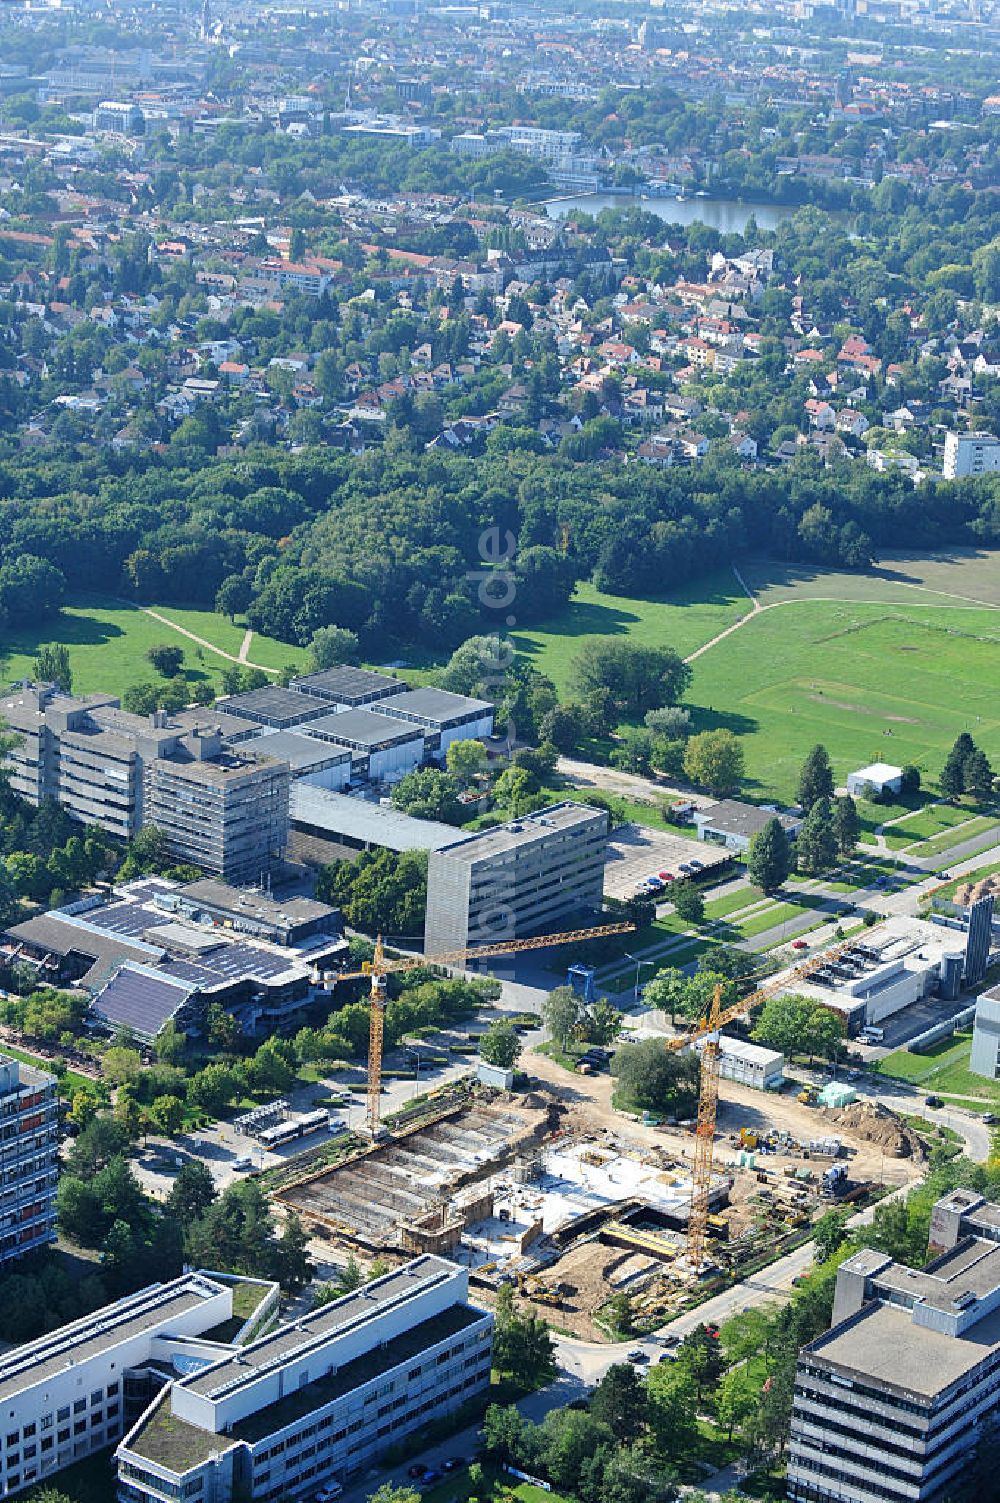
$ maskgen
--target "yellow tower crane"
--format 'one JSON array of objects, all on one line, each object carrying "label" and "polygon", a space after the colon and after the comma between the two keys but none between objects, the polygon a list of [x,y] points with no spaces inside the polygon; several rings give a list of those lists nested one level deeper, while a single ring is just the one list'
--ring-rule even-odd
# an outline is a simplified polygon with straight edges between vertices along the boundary
[{"label": "yellow tower crane", "polygon": [[387,973],[429,966],[467,966],[480,960],[575,942],[579,943],[634,931],[635,925],[625,921],[581,930],[497,943],[439,955],[409,956],[387,961],[381,935],[377,939],[372,960],[364,963],[360,971],[336,974],[337,982],[366,976],[370,978],[370,1023],[367,1086],[367,1126],[373,1139],[379,1130],[384,1021],[387,998]]},{"label": "yellow tower crane", "polygon": [[726,1008],[722,1008],[722,986],[716,986],[706,1015],[688,1032],[666,1042],[666,1048],[676,1051],[692,1046],[701,1039],[705,1040],[700,1063],[699,1094],[690,1210],[687,1239],[687,1259],[693,1268],[700,1269],[703,1260],[710,1204],[720,1073],[720,1030],[771,997],[787,990],[795,981],[804,979],[857,945],[857,940],[847,940],[804,960],[781,980],[765,984]]}]

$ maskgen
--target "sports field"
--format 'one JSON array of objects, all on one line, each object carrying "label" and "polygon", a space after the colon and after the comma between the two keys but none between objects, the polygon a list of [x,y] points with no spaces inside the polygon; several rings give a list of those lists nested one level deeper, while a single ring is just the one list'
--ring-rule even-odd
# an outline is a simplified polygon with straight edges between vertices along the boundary
[{"label": "sports field", "polygon": [[957,732],[968,728],[992,759],[1000,759],[1000,612],[975,608],[879,605],[815,600],[761,612],[696,660],[689,700],[700,728],[726,726],[743,735],[751,790],[759,794],[791,799],[802,760],[814,742],[828,746],[839,781],[852,769],[873,761],[918,765],[932,783]]}]

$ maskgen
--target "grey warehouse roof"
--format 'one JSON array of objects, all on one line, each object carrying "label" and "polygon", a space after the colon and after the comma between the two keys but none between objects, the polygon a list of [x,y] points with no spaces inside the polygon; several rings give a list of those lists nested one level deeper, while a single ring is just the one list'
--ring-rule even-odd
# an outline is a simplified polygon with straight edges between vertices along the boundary
[{"label": "grey warehouse roof", "polygon": [[397,678],[360,668],[340,665],[296,678],[291,681],[295,689],[329,699],[341,699],[345,702],[385,695],[394,695],[406,689],[405,682]]},{"label": "grey warehouse roof", "polygon": [[265,730],[242,744],[241,752],[250,758],[265,757],[286,761],[294,772],[315,767],[320,768],[350,761],[350,749],[330,742],[323,742],[292,731],[276,731],[271,733]]},{"label": "grey warehouse roof", "polygon": [[433,850],[456,844],[464,837],[454,827],[437,821],[418,819],[395,809],[296,781],[290,789],[290,815],[293,824],[307,825],[335,839],[339,836],[400,852],[411,850]]},{"label": "grey warehouse roof", "polygon": [[329,702],[310,695],[281,687],[269,685],[218,700],[217,707],[224,712],[263,723],[290,725],[329,713]]},{"label": "grey warehouse roof", "polygon": [[438,725],[447,725],[478,713],[484,715],[493,711],[494,707],[492,703],[431,686],[426,686],[398,694],[373,706],[374,712],[387,716],[409,716]]},{"label": "grey warehouse roof", "polygon": [[308,723],[309,735],[364,750],[373,750],[417,739],[423,740],[423,730],[417,725],[400,720],[395,720],[366,708],[356,708],[325,715]]}]

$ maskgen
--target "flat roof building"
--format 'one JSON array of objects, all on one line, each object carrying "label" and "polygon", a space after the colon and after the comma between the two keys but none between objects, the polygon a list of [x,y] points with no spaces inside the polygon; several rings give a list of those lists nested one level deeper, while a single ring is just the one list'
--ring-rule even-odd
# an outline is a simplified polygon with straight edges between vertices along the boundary
[{"label": "flat roof building", "polygon": [[298,731],[274,731],[254,727],[260,733],[240,744],[241,754],[254,760],[278,758],[288,764],[292,782],[303,781],[312,785],[338,790],[349,785],[352,772],[352,753],[350,748],[305,735]]},{"label": "flat roof building", "polygon": [[274,757],[260,766],[233,746],[257,729],[254,721],[222,712],[196,709],[139,716],[122,710],[114,696],[76,697],[59,692],[53,685],[23,684],[0,701],[0,718],[19,738],[8,760],[12,788],[36,806],[49,797],[80,824],[95,824],[124,842],[151,824],[162,830],[170,855],[178,862],[193,862],[232,880],[258,879],[280,862],[287,835],[288,765]]},{"label": "flat roof building", "polygon": [[266,686],[218,699],[217,707],[227,714],[278,730],[286,730],[328,714],[330,707],[327,699],[275,685]]},{"label": "flat roof building", "polygon": [[[147,1394],[147,1384],[163,1386],[172,1359],[190,1350],[189,1343],[232,1317],[232,1289],[217,1277],[190,1272],[170,1282],[153,1284],[29,1343],[11,1349],[0,1356],[0,1399],[4,1413],[4,1444],[0,1452],[0,1496],[16,1494],[117,1441],[126,1427],[131,1388]],[[229,1352],[227,1347],[196,1341],[202,1360]],[[159,1371],[139,1371],[154,1362],[162,1365]]]},{"label": "flat roof building", "polygon": [[842,1017],[851,1036],[863,1027],[877,1025],[907,1007],[937,992],[952,999],[959,994],[967,937],[960,931],[907,915],[895,915],[867,932],[829,963],[800,978],[790,971],[788,990],[816,1001]]},{"label": "flat roof building", "polygon": [[901,789],[903,772],[901,768],[886,763],[873,763],[849,774],[846,783],[848,793],[853,796],[866,797],[872,796],[881,797],[888,793],[898,794]]},{"label": "flat roof building", "polygon": [[566,800],[507,824],[465,837],[431,852],[428,870],[428,895],[425,928],[425,953],[431,955],[448,953],[562,927],[570,917],[601,912],[609,819],[606,811]]},{"label": "flat roof building", "polygon": [[143,823],[161,831],[172,857],[237,882],[260,882],[282,862],[288,835],[289,768],[286,762],[262,754],[252,759],[227,751],[216,732],[196,732],[168,756],[154,758],[145,769]]},{"label": "flat roof building", "polygon": [[289,688],[327,701],[343,709],[358,708],[407,692],[408,686],[403,680],[380,673],[347,665],[339,665],[314,673],[294,678],[290,681]]},{"label": "flat roof building", "polygon": [[[720,1048],[719,1064],[721,1077],[759,1090],[779,1090],[783,1082],[784,1054],[744,1040],[722,1035],[719,1040]],[[695,1046],[700,1054],[704,1041],[700,1040]]]},{"label": "flat roof building", "polygon": [[794,838],[802,822],[800,817],[734,800],[723,800],[706,808],[696,808],[692,817],[700,839],[740,852],[746,852],[754,835],[760,832],[772,819],[777,818],[788,836]]},{"label": "flat roof building", "polygon": [[930,1261],[922,1270],[912,1269],[875,1250],[863,1249],[844,1261],[838,1271],[831,1330],[803,1348],[797,1363],[788,1457],[787,1492],[794,1503],[934,1503],[954,1494],[958,1479],[975,1456],[976,1442],[1000,1408],[1000,1209],[972,1191],[956,1190],[935,1204],[931,1218]]},{"label": "flat roof building", "polygon": [[356,780],[378,782],[397,780],[421,764],[425,753],[425,737],[422,727],[375,713],[372,708],[350,709],[332,713],[326,704],[324,716],[309,723],[308,736],[349,749],[352,754],[352,777]]},{"label": "flat roof building", "polygon": [[399,852],[411,850],[431,850],[454,843],[462,837],[456,828],[439,821],[420,819],[380,802],[357,795],[348,795],[298,781],[293,783],[290,796],[290,827],[289,852],[294,859],[316,864],[326,864],[337,859],[351,859],[358,851],[383,848]]},{"label": "flat roof building", "polygon": [[437,688],[427,686],[397,694],[373,704],[372,708],[375,713],[413,723],[424,728],[426,755],[442,758],[451,743],[458,740],[484,738],[492,735],[494,724],[494,707],[492,703]]},{"label": "flat roof building", "polygon": [[364,1473],[385,1450],[433,1420],[446,1415],[489,1388],[493,1316],[468,1304],[468,1271],[429,1254],[418,1258],[358,1290],[288,1323],[170,1384],[117,1447],[119,1498],[125,1503],[161,1503],[161,1498],[243,1498],[249,1501],[306,1495]]}]

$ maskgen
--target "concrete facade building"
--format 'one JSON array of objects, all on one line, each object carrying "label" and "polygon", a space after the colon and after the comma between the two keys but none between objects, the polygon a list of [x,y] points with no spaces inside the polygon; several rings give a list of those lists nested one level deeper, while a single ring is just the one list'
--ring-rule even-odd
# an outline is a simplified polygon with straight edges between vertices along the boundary
[{"label": "concrete facade building", "polygon": [[123,712],[114,696],[73,697],[46,685],[24,684],[0,701],[0,719],[19,738],[9,759],[11,787],[34,806],[51,797],[80,824],[95,824],[124,842],[145,826],[154,825],[164,833],[170,855],[179,862],[193,862],[230,880],[258,880],[278,863],[287,839],[289,769],[287,763],[264,752],[251,757],[232,745],[257,729],[255,722],[215,711],[156,712],[146,717]]},{"label": "concrete facade building", "polygon": [[874,1250],[865,1248],[847,1259],[838,1270],[832,1329],[801,1350],[797,1365],[788,1458],[788,1496],[796,1503],[933,1503],[952,1495],[961,1474],[974,1458],[976,1441],[1000,1409],[1000,1210],[971,1191],[956,1190],[938,1202],[931,1215],[930,1261],[923,1270],[911,1269]]},{"label": "concrete facade building", "polygon": [[58,1177],[58,1103],[56,1078],[0,1053],[0,1265],[53,1241],[56,1233],[56,1197]]},{"label": "concrete facade building", "polygon": [[433,850],[429,858],[425,950],[431,956],[564,927],[571,916],[597,913],[601,908],[609,820],[606,812],[567,800],[520,819]]},{"label": "concrete facade building", "polygon": [[180,1378],[156,1400],[118,1446],[118,1503],[161,1503],[161,1499],[248,1500],[310,1497],[324,1486],[362,1473],[390,1446],[489,1388],[493,1316],[468,1304],[468,1270],[431,1255],[419,1257],[395,1271]]},{"label": "concrete facade building", "polygon": [[193,733],[191,754],[157,758],[146,768],[144,823],[156,827],[164,835],[170,853],[177,861],[191,863],[234,882],[259,882],[280,862],[288,836],[289,769],[287,763],[264,758],[250,761],[225,750],[217,735]]},{"label": "concrete facade building", "polygon": [[1000,471],[1000,438],[988,433],[959,433],[952,431],[946,434],[944,446],[943,473],[945,478],[952,479],[971,477]]}]

